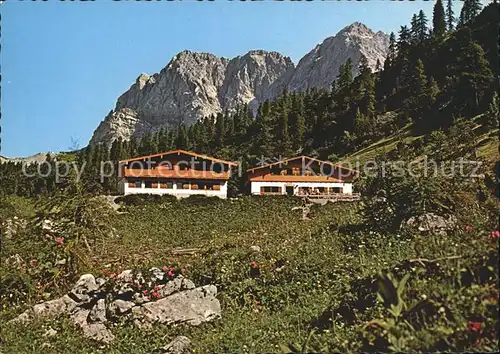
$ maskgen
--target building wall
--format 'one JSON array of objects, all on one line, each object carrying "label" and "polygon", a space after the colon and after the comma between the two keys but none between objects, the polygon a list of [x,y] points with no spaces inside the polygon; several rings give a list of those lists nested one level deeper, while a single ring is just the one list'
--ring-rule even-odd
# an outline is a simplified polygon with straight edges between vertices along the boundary
[{"label": "building wall", "polygon": [[326,187],[338,187],[343,188],[343,194],[352,194],[352,183],[343,183],[321,182],[297,182],[293,183],[285,182],[251,182],[251,195],[260,195],[261,187],[269,186],[270,187],[281,187],[282,194],[286,194],[286,186],[293,184],[294,188],[294,195],[297,194],[298,187],[307,187],[311,188]]},{"label": "building wall", "polygon": [[[178,189],[175,182],[172,189],[161,188],[157,187],[158,188],[145,188],[145,184],[143,181],[141,184],[141,188],[129,187],[126,179],[122,179],[119,183],[119,188],[120,192],[125,195],[134,194],[145,194],[168,195],[173,195],[180,198],[188,197],[192,195],[196,195],[215,196],[223,199],[227,199],[227,181],[221,181],[221,185],[220,190],[200,190],[182,189]],[[120,187],[121,183],[122,187]]]}]

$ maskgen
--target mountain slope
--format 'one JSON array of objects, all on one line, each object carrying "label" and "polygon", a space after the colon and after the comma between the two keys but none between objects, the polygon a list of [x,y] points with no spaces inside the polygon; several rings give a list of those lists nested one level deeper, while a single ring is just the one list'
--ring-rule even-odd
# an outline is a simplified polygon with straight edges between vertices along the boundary
[{"label": "mountain slope", "polygon": [[329,37],[302,58],[296,68],[291,59],[279,53],[260,50],[254,50],[232,59],[220,58],[212,54],[184,51],[175,56],[165,68],[153,75],[141,74],[130,88],[118,98],[115,108],[95,130],[90,143],[109,143],[120,137],[127,140],[132,136],[141,137],[147,132],[182,121],[189,125],[204,117],[231,110],[240,105],[247,104],[255,111],[259,104],[266,100],[273,100],[285,90],[292,91],[302,91],[311,88],[329,88],[333,80],[337,76],[339,67],[350,57],[354,65],[353,73],[357,75],[357,67],[362,54],[366,56],[370,65],[374,69],[377,61],[383,63],[388,47],[388,36],[381,32],[375,33],[362,24],[357,22],[346,27],[333,37]]}]

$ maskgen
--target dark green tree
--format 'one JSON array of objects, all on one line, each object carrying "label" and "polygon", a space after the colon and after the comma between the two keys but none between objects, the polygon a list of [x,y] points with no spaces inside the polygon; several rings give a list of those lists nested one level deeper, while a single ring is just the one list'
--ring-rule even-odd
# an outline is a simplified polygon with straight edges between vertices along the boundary
[{"label": "dark green tree", "polygon": [[417,37],[418,41],[422,42],[423,41],[427,38],[428,32],[427,23],[428,21],[426,16],[422,9],[420,10],[417,17],[417,29],[418,27],[417,33]]},{"label": "dark green tree", "polygon": [[458,26],[461,27],[468,24],[469,23],[478,15],[482,7],[481,2],[480,0],[465,0],[462,7],[459,18],[458,22]]},{"label": "dark green tree", "polygon": [[439,37],[441,37],[446,31],[446,24],[444,6],[443,8],[442,0],[437,0],[434,7],[433,12],[433,32],[434,36]]},{"label": "dark green tree", "polygon": [[454,14],[452,0],[447,0],[446,17],[447,29],[448,31],[452,31],[454,28],[454,24],[456,20]]},{"label": "dark green tree", "polygon": [[492,100],[486,113],[486,119],[485,126],[489,129],[498,129],[499,127],[500,107],[500,103],[498,93],[495,91],[493,95]]}]

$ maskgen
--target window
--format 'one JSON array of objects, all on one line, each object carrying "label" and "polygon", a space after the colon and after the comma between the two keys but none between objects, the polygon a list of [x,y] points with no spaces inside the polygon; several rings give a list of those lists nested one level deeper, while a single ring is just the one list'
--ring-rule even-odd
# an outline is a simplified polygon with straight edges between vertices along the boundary
[{"label": "window", "polygon": [[145,181],[145,188],[153,188],[153,184],[152,181]]},{"label": "window", "polygon": [[343,193],[342,192],[342,188],[340,187],[332,187],[330,188],[329,189],[331,194]]},{"label": "window", "polygon": [[158,188],[158,183],[152,183],[152,188]]},{"label": "window", "polygon": [[179,189],[183,189],[183,183],[181,182],[176,182],[176,188]]},{"label": "window", "polygon": [[265,187],[261,187],[261,194],[281,194],[281,187],[277,186],[263,186]]},{"label": "window", "polygon": [[142,188],[142,183],[140,181],[136,181],[135,184],[135,188]]}]

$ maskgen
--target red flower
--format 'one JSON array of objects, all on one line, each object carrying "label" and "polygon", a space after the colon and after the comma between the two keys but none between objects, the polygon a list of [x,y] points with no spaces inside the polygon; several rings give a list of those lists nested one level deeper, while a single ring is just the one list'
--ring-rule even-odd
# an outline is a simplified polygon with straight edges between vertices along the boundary
[{"label": "red flower", "polygon": [[109,278],[113,279],[116,278],[117,274],[115,273],[113,273],[109,275]]},{"label": "red flower", "polygon": [[160,286],[155,286],[154,289],[156,291],[160,290]]},{"label": "red flower", "polygon": [[167,275],[172,278],[173,277],[175,276],[175,273],[171,270],[170,270]]},{"label": "red flower", "polygon": [[156,298],[159,298],[159,294],[155,291],[154,292],[153,291],[151,295]]},{"label": "red flower", "polygon": [[138,289],[142,289],[142,285],[140,283],[138,286]]},{"label": "red flower", "polygon": [[466,225],[465,227],[465,231],[469,232],[472,231],[473,227],[470,225]]},{"label": "red flower", "polygon": [[251,263],[251,267],[254,269],[260,268],[259,267],[259,266],[257,262],[256,261],[252,261]]},{"label": "red flower", "polygon": [[143,291],[144,296],[145,295],[148,295],[149,291],[147,289]]},{"label": "red flower", "polygon": [[170,271],[174,272],[175,271],[175,267],[171,266],[170,269]]},{"label": "red flower", "polygon": [[107,276],[111,273],[110,272],[107,268],[105,269],[104,269],[103,273],[105,273],[103,274]]},{"label": "red flower", "polygon": [[473,332],[479,332],[481,329],[482,324],[481,322],[473,321],[468,321],[468,329]]},{"label": "red flower", "polygon": [[30,262],[31,266],[36,266],[37,264],[37,260],[36,259],[32,259]]},{"label": "red flower", "polygon": [[63,245],[64,241],[64,237],[56,237],[55,240],[58,245],[58,247],[61,247]]},{"label": "red flower", "polygon": [[496,230],[498,231],[495,231],[491,232],[490,237],[492,239],[500,238],[500,231]]},{"label": "red flower", "polygon": [[165,264],[162,269],[163,269],[164,273],[165,272],[169,269],[168,268]]}]

